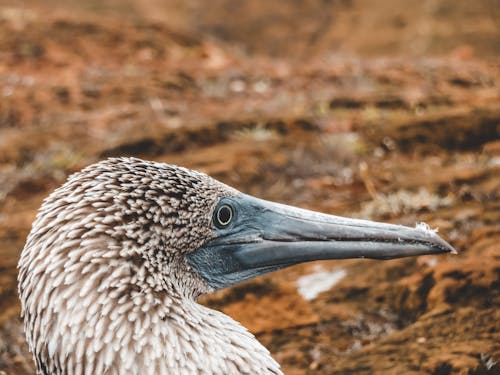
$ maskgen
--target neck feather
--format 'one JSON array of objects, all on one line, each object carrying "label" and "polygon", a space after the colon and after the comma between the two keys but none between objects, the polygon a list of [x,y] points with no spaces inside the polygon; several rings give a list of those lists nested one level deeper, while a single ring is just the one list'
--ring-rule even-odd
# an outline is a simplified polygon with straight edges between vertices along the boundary
[{"label": "neck feather", "polygon": [[[130,268],[130,263],[107,263],[112,267],[103,267],[96,263],[89,263],[87,269],[72,273],[70,263],[63,267],[54,258],[52,269],[66,268],[64,274],[52,273],[50,266],[45,273],[38,273],[33,268],[24,280],[23,290],[27,297],[23,299],[23,310],[28,341],[35,357],[39,374],[75,373],[133,374],[281,374],[279,366],[272,358],[267,350],[240,324],[222,313],[200,305],[191,298],[179,295],[173,291],[156,291],[146,286],[138,287],[136,278]],[[33,286],[30,291],[28,284]]]}]

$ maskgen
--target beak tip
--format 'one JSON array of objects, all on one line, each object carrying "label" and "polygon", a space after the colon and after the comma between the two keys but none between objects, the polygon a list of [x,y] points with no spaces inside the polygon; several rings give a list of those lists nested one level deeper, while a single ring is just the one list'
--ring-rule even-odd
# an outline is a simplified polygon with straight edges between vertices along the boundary
[{"label": "beak tip", "polygon": [[451,245],[446,241],[439,237],[439,241],[445,251],[445,252],[455,255],[459,254],[458,253],[458,251]]},{"label": "beak tip", "polygon": [[458,253],[458,252],[453,246],[443,239],[436,234],[435,235],[435,239],[438,244],[438,245],[442,250],[443,253],[447,253],[455,255],[459,254]]},{"label": "beak tip", "polygon": [[439,237],[437,233],[438,233],[438,229],[439,228],[433,229],[427,224],[423,222],[421,222],[416,224],[415,229],[434,239],[438,244],[439,246],[443,251],[444,252],[456,255],[458,254],[458,251],[446,241]]}]

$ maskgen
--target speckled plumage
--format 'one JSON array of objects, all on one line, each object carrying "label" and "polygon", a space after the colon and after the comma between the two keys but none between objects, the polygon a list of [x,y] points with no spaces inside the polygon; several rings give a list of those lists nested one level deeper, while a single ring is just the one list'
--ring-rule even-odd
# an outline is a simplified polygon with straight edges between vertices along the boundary
[{"label": "speckled plumage", "polygon": [[92,165],[73,175],[45,200],[34,223],[19,262],[19,290],[28,344],[34,355],[38,374],[280,374],[279,366],[271,357],[269,353],[246,329],[226,315],[197,304],[196,298],[213,290],[186,264],[184,255],[194,250],[213,235],[211,228],[211,211],[221,197],[236,195],[237,191],[203,174],[174,166],[131,158],[118,158]]}]

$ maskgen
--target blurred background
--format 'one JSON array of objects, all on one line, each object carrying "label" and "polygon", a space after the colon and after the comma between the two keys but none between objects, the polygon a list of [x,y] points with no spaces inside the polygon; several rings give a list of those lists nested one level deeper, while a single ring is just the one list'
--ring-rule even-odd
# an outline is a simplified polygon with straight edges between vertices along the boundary
[{"label": "blurred background", "polygon": [[128,155],[177,164],[202,171],[237,188],[260,197],[340,215],[413,225],[423,220],[435,228],[460,251],[457,256],[430,256],[390,261],[349,260],[301,265],[222,292],[201,301],[241,321],[270,349],[287,374],[500,374],[500,59],[500,0],[427,0],[314,0],[294,1],[44,0],[0,0],[0,374],[32,374],[33,364],[24,340],[16,290],[16,262],[42,199],[76,170],[109,156]]}]

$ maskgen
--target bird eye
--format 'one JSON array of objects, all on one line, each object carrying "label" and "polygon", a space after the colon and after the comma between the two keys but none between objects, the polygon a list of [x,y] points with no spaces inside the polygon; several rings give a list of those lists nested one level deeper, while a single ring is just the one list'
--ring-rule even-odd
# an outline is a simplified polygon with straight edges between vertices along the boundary
[{"label": "bird eye", "polygon": [[233,208],[227,204],[223,204],[217,208],[215,212],[214,219],[215,226],[221,229],[227,227],[230,223],[233,217]]}]

